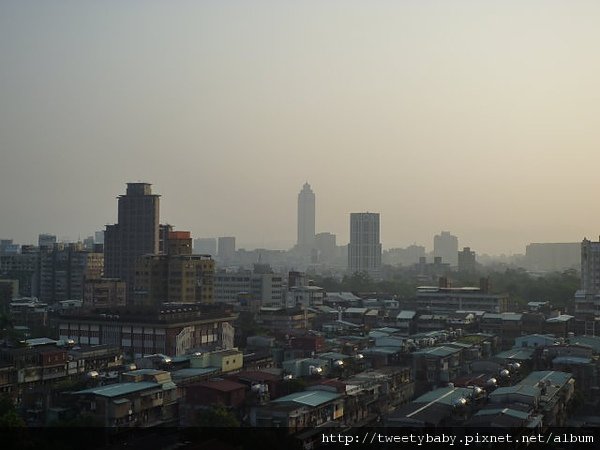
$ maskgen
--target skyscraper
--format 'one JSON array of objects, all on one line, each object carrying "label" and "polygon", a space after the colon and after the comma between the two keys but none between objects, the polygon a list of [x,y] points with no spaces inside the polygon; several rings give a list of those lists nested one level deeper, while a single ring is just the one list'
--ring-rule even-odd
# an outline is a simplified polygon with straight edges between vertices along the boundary
[{"label": "skyscraper", "polygon": [[350,273],[361,272],[366,272],[373,276],[378,276],[381,266],[382,246],[380,242],[380,217],[379,213],[370,213],[350,213],[350,242],[348,246],[348,269]]},{"label": "skyscraper", "polygon": [[133,292],[136,259],[142,255],[159,253],[159,195],[152,194],[151,184],[145,183],[127,183],[126,195],[119,195],[118,200],[118,224],[106,225],[105,241],[104,276],[110,278],[120,278],[127,283],[128,303],[133,297],[129,295]]},{"label": "skyscraper", "polygon": [[309,184],[305,183],[298,196],[298,226],[297,247],[299,250],[307,253],[311,251],[314,245],[315,235],[315,196]]},{"label": "skyscraper", "polygon": [[458,238],[447,231],[442,231],[440,235],[434,235],[434,257],[441,257],[443,262],[455,267],[458,265]]}]

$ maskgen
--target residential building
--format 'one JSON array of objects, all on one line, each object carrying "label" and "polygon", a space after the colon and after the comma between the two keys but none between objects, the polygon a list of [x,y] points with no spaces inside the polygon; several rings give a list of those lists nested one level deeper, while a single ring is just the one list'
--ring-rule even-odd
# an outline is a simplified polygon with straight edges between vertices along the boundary
[{"label": "residential building", "polygon": [[336,256],[336,235],[328,232],[324,232],[320,233],[317,233],[314,238],[314,246],[317,251],[318,259],[318,263],[331,263],[335,260]]},{"label": "residential building", "polygon": [[374,277],[378,277],[381,269],[381,264],[382,246],[380,240],[380,217],[379,213],[350,213],[350,242],[348,246],[348,270],[350,273],[365,272]]},{"label": "residential building", "polygon": [[109,308],[122,307],[126,306],[126,283],[118,278],[101,278],[86,280],[84,284],[83,307],[87,309],[102,308]]},{"label": "residential building", "polygon": [[464,247],[462,251],[458,253],[458,271],[465,274],[474,274],[477,269],[476,254],[468,247]]},{"label": "residential building", "polygon": [[580,269],[581,265],[581,243],[531,243],[526,246],[525,265],[528,270],[539,272],[547,272],[564,271],[570,269]]},{"label": "residential building", "polygon": [[85,251],[80,243],[72,244],[60,244],[49,247],[43,247],[40,252],[39,279],[39,297],[42,302],[53,303],[65,300],[75,299],[79,300],[83,299],[84,289],[84,283],[86,279],[97,279],[102,277],[103,272],[104,258],[103,254]]},{"label": "residential building", "polygon": [[193,250],[195,254],[201,254],[210,255],[216,258],[217,254],[217,242],[216,238],[195,238],[194,243]]},{"label": "residential building", "polygon": [[121,428],[163,426],[178,426],[178,395],[177,386],[172,382],[169,372],[150,369],[142,369],[123,373],[124,382],[87,389],[73,393],[77,397],[79,410],[82,414],[91,414],[103,427],[116,427]]},{"label": "residential building", "polygon": [[344,416],[344,399],[342,395],[332,392],[315,390],[313,391],[303,391],[281,397],[263,406],[255,406],[251,408],[250,419],[251,426],[258,427],[279,427],[287,429],[292,433],[308,428],[314,428],[329,422],[336,421],[341,422]]},{"label": "residential building", "polygon": [[144,305],[155,308],[166,302],[175,303],[199,303],[208,304],[214,301],[214,262],[210,255],[192,255],[191,238],[189,232],[177,231],[170,231],[165,246],[166,254],[145,255],[137,259],[135,275],[134,300],[135,305]]},{"label": "residential building", "polygon": [[57,242],[57,238],[55,235],[47,234],[39,234],[38,237],[38,247],[42,248],[43,247],[52,248]]},{"label": "residential building", "polygon": [[218,237],[218,258],[220,262],[225,263],[229,263],[234,259],[236,251],[236,242],[235,237]]},{"label": "residential building", "polygon": [[443,231],[438,235],[434,235],[434,257],[441,257],[443,262],[451,265],[449,266],[456,267],[458,264],[458,238],[447,231]]},{"label": "residential building", "polygon": [[215,274],[214,281],[214,295],[216,303],[224,303],[233,305],[238,303],[240,294],[247,294],[251,297],[252,301],[257,301],[260,306],[267,306],[280,307],[285,306],[285,297],[283,285],[283,277],[279,274],[259,272],[255,271],[246,271],[232,272],[220,271]]}]

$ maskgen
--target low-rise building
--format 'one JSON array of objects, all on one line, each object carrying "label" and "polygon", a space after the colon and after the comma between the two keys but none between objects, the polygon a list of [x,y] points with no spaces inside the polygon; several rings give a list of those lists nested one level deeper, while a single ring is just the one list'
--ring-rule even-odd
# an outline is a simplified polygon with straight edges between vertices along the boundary
[{"label": "low-rise building", "polygon": [[121,428],[177,425],[178,421],[177,405],[178,401],[177,386],[172,382],[169,372],[148,369],[143,369],[123,374],[124,382],[79,391],[72,394],[76,397],[79,411],[84,414],[91,414],[103,427],[114,427]]}]

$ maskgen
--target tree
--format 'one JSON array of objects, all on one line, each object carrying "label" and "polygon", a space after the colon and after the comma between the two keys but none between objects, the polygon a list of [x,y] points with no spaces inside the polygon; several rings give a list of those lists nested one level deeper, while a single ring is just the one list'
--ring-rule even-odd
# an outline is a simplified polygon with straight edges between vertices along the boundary
[{"label": "tree", "polygon": [[210,428],[219,427],[228,427],[232,428],[239,427],[240,424],[236,417],[222,405],[216,405],[209,409],[200,411],[196,417],[196,425],[200,427]]}]

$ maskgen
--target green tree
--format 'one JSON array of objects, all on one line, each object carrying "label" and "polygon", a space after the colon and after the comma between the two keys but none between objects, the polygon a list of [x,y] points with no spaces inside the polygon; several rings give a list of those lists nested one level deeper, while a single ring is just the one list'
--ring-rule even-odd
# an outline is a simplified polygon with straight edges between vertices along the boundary
[{"label": "green tree", "polygon": [[217,405],[207,410],[203,410],[198,413],[196,417],[196,425],[200,427],[210,428],[215,427],[239,427],[240,424],[236,417],[222,405]]}]

